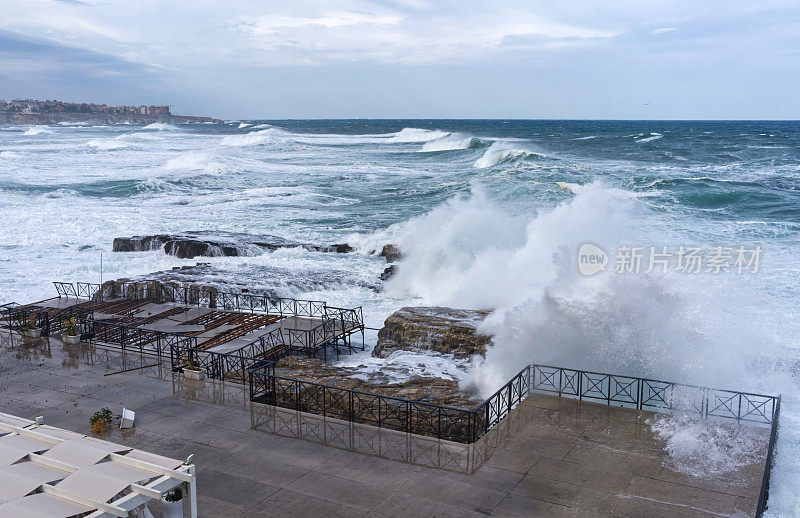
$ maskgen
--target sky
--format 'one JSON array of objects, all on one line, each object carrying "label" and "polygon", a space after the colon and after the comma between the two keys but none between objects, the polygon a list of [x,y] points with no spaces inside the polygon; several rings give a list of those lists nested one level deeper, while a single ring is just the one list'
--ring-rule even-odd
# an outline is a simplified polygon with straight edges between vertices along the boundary
[{"label": "sky", "polygon": [[170,104],[174,113],[236,119],[309,118],[563,118],[592,119],[800,119],[800,3],[796,0],[726,1],[529,0],[525,1],[423,0],[227,1],[199,0],[0,0],[0,99],[32,98],[117,104]]}]

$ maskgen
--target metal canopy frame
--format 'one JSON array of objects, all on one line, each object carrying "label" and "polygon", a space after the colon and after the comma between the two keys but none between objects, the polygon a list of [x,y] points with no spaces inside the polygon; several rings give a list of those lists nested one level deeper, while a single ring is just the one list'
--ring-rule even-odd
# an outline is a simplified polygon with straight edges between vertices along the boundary
[{"label": "metal canopy frame", "polygon": [[[183,517],[197,518],[196,468],[194,464],[187,464],[175,459],[164,458],[170,466],[180,465],[175,469],[127,455],[131,454],[152,460],[159,456],[53,427],[43,427],[40,420],[35,422],[0,412],[0,438],[18,436],[51,445],[46,449],[42,446],[38,453],[29,453],[14,465],[29,462],[63,471],[68,474],[58,481],[41,483],[32,491],[18,498],[0,504],[0,514],[7,505],[9,512],[25,508],[25,498],[41,494],[62,500],[69,504],[86,507],[91,518],[108,517],[130,517],[132,511],[151,500],[160,500],[164,493],[180,486],[184,491],[183,506]],[[131,483],[123,484],[123,488],[112,501],[97,501],[59,487],[69,476],[108,462],[113,462],[143,473],[141,480],[150,480],[147,484]],[[48,449],[62,444],[80,440],[97,443],[98,447],[109,451],[103,458],[83,468],[47,456]]]}]

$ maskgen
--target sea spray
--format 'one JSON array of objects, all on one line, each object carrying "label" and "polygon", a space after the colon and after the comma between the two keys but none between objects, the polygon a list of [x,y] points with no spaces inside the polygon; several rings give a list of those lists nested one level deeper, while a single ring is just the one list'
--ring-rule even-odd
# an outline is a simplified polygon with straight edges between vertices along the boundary
[{"label": "sea spray", "polygon": [[[506,214],[477,189],[471,198],[458,197],[408,225],[400,243],[406,255],[395,278],[388,285],[394,296],[417,296],[426,303],[494,310],[479,329],[494,336],[494,345],[483,358],[477,358],[464,384],[488,396],[528,362],[718,385],[733,379],[745,380],[748,363],[757,354],[744,346],[760,337],[730,314],[738,300],[735,294],[723,300],[709,299],[708,293],[726,293],[712,275],[690,278],[685,275],[619,274],[609,270],[590,278],[581,274],[577,267],[577,249],[588,241],[610,250],[629,242],[649,244],[660,237],[645,231],[642,222],[657,217],[635,194],[594,183],[583,187],[574,197],[551,210],[544,210],[529,219]],[[739,351],[737,357],[726,353],[732,348]]]}]

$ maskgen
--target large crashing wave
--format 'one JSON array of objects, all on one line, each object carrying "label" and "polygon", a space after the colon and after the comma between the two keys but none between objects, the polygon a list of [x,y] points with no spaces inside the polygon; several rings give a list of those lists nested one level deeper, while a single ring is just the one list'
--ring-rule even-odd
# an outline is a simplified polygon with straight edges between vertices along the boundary
[{"label": "large crashing wave", "polygon": [[475,168],[488,168],[503,162],[519,159],[534,158],[545,158],[545,155],[519,146],[515,147],[511,142],[497,141],[492,144],[485,152],[483,156],[477,160],[474,165]]},{"label": "large crashing wave", "polygon": [[530,218],[508,215],[478,190],[470,198],[457,198],[403,226],[399,243],[406,255],[394,279],[387,284],[388,292],[399,297],[414,297],[426,304],[494,309],[481,328],[493,336],[494,345],[483,359],[478,358],[465,383],[487,396],[529,363],[553,364],[567,367],[696,382],[714,386],[752,384],[752,368],[759,356],[775,344],[770,336],[742,315],[742,300],[753,300],[759,290],[747,291],[744,278],[740,292],[722,276],[667,274],[618,274],[607,271],[591,277],[582,277],[577,268],[577,251],[582,243],[598,244],[611,254],[620,244],[663,245],[665,237],[645,231],[659,226],[642,223],[645,219],[658,217],[632,193],[589,183],[567,202]]}]

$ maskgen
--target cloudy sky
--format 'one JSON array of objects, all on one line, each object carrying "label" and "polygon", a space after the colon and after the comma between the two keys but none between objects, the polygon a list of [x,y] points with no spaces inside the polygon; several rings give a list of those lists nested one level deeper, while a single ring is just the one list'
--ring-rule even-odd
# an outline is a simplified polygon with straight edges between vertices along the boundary
[{"label": "cloudy sky", "polygon": [[211,0],[0,0],[0,98],[51,98],[123,104],[172,104],[174,112],[232,118],[414,118],[735,118],[800,119],[800,3],[796,0],[691,0],[541,0],[513,1],[435,0],[215,1]]}]

